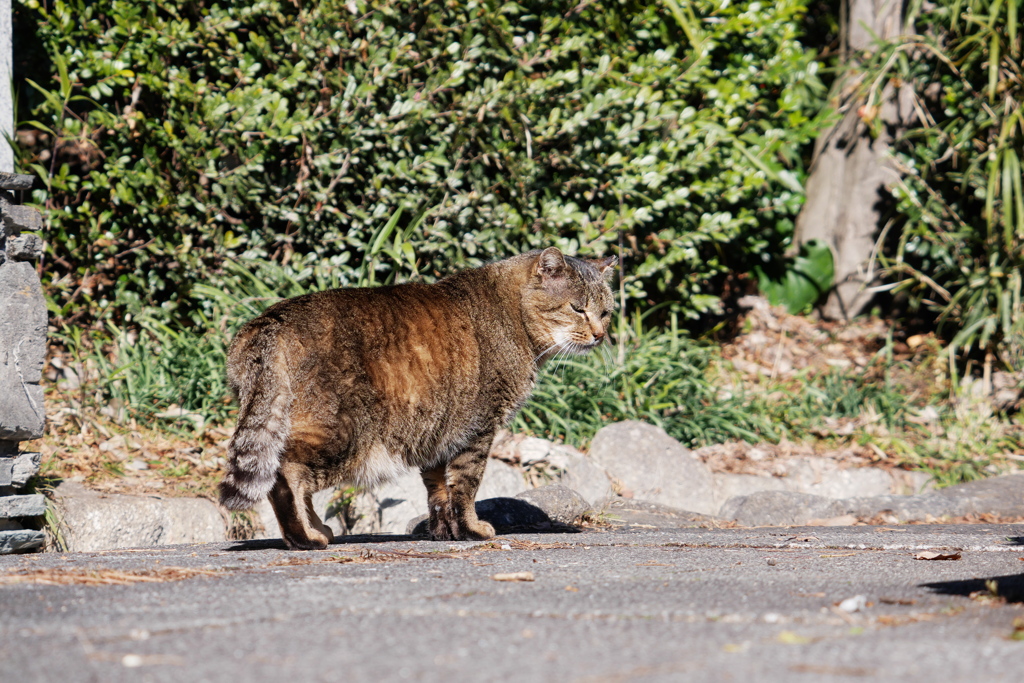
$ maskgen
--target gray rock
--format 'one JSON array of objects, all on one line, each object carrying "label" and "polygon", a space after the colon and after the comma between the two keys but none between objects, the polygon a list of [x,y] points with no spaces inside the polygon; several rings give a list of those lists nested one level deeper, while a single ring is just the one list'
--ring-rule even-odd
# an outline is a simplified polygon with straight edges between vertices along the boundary
[{"label": "gray rock", "polygon": [[569,525],[576,523],[581,516],[590,511],[592,507],[578,492],[559,484],[553,484],[540,487],[520,493],[514,498],[527,502],[543,511],[551,521],[558,523]]},{"label": "gray rock", "polygon": [[25,552],[35,550],[43,546],[45,539],[45,532],[36,530],[11,530],[7,531],[0,531],[0,555],[21,552]]},{"label": "gray rock", "polygon": [[790,491],[761,491],[745,496],[735,497],[726,502],[719,514],[722,518],[735,521],[742,526],[764,526],[801,525],[817,519],[826,519],[838,516],[843,513],[834,513],[834,501],[825,497]]},{"label": "gray rock", "polygon": [[67,550],[89,552],[116,548],[191,543],[217,542],[227,540],[227,521],[219,506],[207,499],[182,498],[165,498],[157,496],[134,496],[115,494],[105,494],[90,490],[75,482],[63,482],[54,492],[54,502],[61,535]]},{"label": "gray rock", "polygon": [[39,231],[43,229],[42,219],[39,211],[30,207],[4,202],[0,202],[0,211],[7,235],[16,235],[21,231]]},{"label": "gray rock", "polygon": [[755,493],[765,491],[788,491],[787,482],[784,478],[746,474],[716,473],[712,475],[715,502],[719,507],[719,515],[723,514],[726,503],[734,498],[748,496]]},{"label": "gray rock", "polygon": [[518,454],[520,463],[524,465],[536,462],[548,460],[549,456],[556,448],[556,444],[544,439],[536,437],[524,437],[518,444],[516,450]]},{"label": "gray rock", "polygon": [[561,471],[556,482],[577,492],[588,501],[597,501],[615,494],[610,480],[606,471],[587,457],[575,450],[567,447],[560,447],[553,450],[548,454],[547,461]]},{"label": "gray rock", "polygon": [[33,517],[40,516],[46,513],[46,498],[41,494],[31,494],[29,495],[19,495],[0,497],[0,518]]},{"label": "gray rock", "polygon": [[[521,473],[515,468],[500,460],[490,457],[476,497],[477,501],[495,497],[513,497],[529,488]],[[420,479],[420,486],[423,490],[423,511],[426,510],[426,497],[425,488]]]},{"label": "gray rock", "polygon": [[28,190],[32,188],[34,181],[34,176],[7,172],[0,172],[0,189],[11,191],[15,191]]},{"label": "gray rock", "polygon": [[426,490],[418,471],[409,471],[394,481],[384,485],[373,491],[363,491],[357,495],[350,509],[351,534],[373,534],[382,533],[401,534],[405,532],[406,524],[411,518],[426,512]]},{"label": "gray rock", "polygon": [[30,263],[9,261],[0,265],[0,439],[13,440],[27,440],[42,437],[44,425],[43,389],[39,385],[45,354],[47,313],[38,277]]},{"label": "gray rock", "polygon": [[1024,474],[1013,474],[975,481],[911,496],[894,495],[851,498],[836,501],[833,505],[834,516],[849,514],[862,518],[871,518],[883,513],[891,515],[901,521],[919,521],[976,514],[993,514],[1005,517],[1024,517]]},{"label": "gray rock", "polygon": [[640,501],[616,497],[602,500],[595,507],[600,510],[603,518],[614,526],[629,526],[652,527],[661,529],[706,527],[720,521],[716,518],[645,501]]},{"label": "gray rock", "polygon": [[921,492],[929,486],[931,476],[926,473],[868,467],[860,468],[841,468],[832,460],[820,458],[791,458],[778,463],[784,475],[780,477],[723,473],[712,474],[715,501],[720,507],[731,498],[761,491],[791,491],[837,499],[895,494],[911,494]]},{"label": "gray rock", "polygon": [[722,508],[720,516],[746,526],[775,525],[800,525],[815,521],[850,516],[866,520],[884,514],[899,522],[925,521],[976,514],[994,514],[1004,517],[1024,517],[1024,474],[1015,474],[976,481],[916,495],[888,495],[848,498],[833,500],[819,496],[788,491],[766,491],[730,499]]},{"label": "gray rock", "polygon": [[594,463],[604,469],[636,498],[702,514],[714,514],[717,510],[710,471],[692,452],[670,437],[660,428],[641,422],[627,421],[606,426],[595,435],[590,450],[590,457]]},{"label": "gray rock", "polygon": [[30,234],[26,234],[8,238],[6,252],[9,259],[15,261],[32,261],[36,260],[41,256],[43,249],[43,241],[38,236]]},{"label": "gray rock", "polygon": [[18,487],[23,486],[34,476],[39,472],[41,457],[41,453],[26,452],[18,455],[14,460],[12,472],[12,485]]}]

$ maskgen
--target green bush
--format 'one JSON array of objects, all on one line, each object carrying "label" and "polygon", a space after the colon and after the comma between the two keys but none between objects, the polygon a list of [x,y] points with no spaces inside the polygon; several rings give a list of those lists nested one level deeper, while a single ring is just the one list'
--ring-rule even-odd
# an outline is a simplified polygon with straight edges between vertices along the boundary
[{"label": "green bush", "polygon": [[[48,82],[21,82],[23,129],[36,128],[20,152],[19,169],[37,174],[45,186],[33,199],[49,208],[47,286],[54,315],[126,321],[157,305],[166,324],[202,324],[214,307],[201,286],[230,291],[236,274],[225,265],[236,259],[271,259],[305,287],[317,282],[353,283],[361,263],[373,259],[377,282],[397,275],[430,278],[511,253],[548,244],[595,255],[623,246],[626,297],[639,302],[666,301],[688,318],[716,310],[723,278],[779,257],[802,201],[802,156],[820,128],[823,98],[813,54],[799,43],[805,0],[753,1],[470,2],[330,0],[316,3],[240,0],[141,3],[118,0],[17,0],[16,21],[52,63]],[[376,240],[384,223],[398,214],[403,250],[378,259],[392,242]]]}]

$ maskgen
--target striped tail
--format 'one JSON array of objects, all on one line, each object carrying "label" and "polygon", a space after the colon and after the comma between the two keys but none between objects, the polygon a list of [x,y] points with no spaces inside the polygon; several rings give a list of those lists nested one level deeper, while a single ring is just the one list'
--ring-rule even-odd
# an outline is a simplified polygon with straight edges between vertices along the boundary
[{"label": "striped tail", "polygon": [[[229,361],[229,376],[239,398],[239,416],[235,431],[228,446],[229,462],[228,472],[220,487],[220,501],[223,506],[232,510],[252,509],[268,494],[275,484],[280,463],[291,430],[290,413],[292,397],[286,362],[277,354],[272,341],[268,344],[245,344],[237,361],[233,352]],[[252,346],[264,346],[259,351]]]}]

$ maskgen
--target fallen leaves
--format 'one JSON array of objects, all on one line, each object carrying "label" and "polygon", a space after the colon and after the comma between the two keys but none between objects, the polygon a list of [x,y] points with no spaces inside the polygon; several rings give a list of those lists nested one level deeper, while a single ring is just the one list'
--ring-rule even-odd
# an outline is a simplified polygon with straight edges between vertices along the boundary
[{"label": "fallen leaves", "polygon": [[109,569],[86,570],[62,569],[46,569],[23,571],[0,575],[0,585],[23,583],[42,585],[83,585],[90,586],[113,585],[128,585],[136,583],[152,583],[178,581],[200,576],[214,576],[221,575],[220,571],[179,567],[164,567],[159,569],[149,570],[125,571]]},{"label": "fallen leaves", "polygon": [[539,543],[527,540],[511,539],[496,539],[494,540],[472,548],[472,551],[533,550],[570,549],[576,546],[572,544],[558,542],[554,543]]},{"label": "fallen leaves", "polygon": [[301,556],[278,561],[268,564],[268,566],[297,566],[326,563],[352,564],[398,562],[414,559],[459,559],[458,555],[447,553],[424,553],[406,550],[398,550],[388,551],[373,549],[362,549],[356,554],[343,555],[333,554],[327,557],[319,556]]},{"label": "fallen leaves", "polygon": [[937,561],[951,561],[960,560],[962,556],[960,552],[953,551],[951,552],[927,551],[921,551],[916,554],[914,559],[918,560]]}]

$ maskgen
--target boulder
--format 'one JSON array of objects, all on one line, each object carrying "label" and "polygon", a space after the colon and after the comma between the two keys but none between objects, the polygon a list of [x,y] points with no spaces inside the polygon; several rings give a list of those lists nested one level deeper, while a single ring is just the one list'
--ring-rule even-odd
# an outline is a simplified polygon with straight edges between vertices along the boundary
[{"label": "boulder", "polygon": [[547,455],[547,461],[560,471],[556,482],[577,492],[587,501],[597,501],[614,495],[612,484],[606,471],[585,455],[568,447],[556,447]]},{"label": "boulder", "polygon": [[167,498],[153,495],[139,496],[102,493],[88,489],[79,483],[65,481],[54,490],[53,497],[61,537],[67,550],[91,552],[116,548],[193,543],[218,542],[227,540],[227,522],[219,506],[210,500],[190,498]]},{"label": "boulder", "polygon": [[714,514],[718,508],[714,496],[712,476],[707,467],[691,451],[669,436],[659,427],[636,421],[627,421],[606,426],[596,434],[590,447],[590,459],[620,483],[620,494],[630,494],[634,498],[702,514]]},{"label": "boulder", "polygon": [[[529,487],[519,470],[500,460],[493,458],[489,458],[481,483],[476,496],[476,501],[497,497],[512,497],[528,489]],[[420,486],[424,491],[423,495],[424,503],[422,512],[426,510],[426,490],[421,481]]]},{"label": "boulder", "polygon": [[544,512],[551,521],[558,523],[570,525],[576,523],[581,516],[592,510],[592,506],[578,492],[559,484],[552,484],[525,491],[517,495],[516,499],[528,502]]}]

